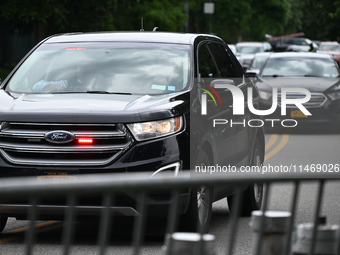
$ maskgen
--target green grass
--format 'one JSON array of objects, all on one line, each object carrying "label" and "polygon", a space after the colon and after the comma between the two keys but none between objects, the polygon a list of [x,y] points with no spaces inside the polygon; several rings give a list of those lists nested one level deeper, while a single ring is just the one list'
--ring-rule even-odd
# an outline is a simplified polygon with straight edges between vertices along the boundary
[{"label": "green grass", "polygon": [[0,77],[2,81],[5,79],[10,72],[12,70],[3,68],[0,67]]}]

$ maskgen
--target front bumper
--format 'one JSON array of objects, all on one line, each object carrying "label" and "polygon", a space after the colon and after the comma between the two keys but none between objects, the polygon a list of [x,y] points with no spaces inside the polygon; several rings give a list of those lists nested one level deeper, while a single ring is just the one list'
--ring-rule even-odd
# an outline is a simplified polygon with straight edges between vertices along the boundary
[{"label": "front bumper", "polygon": [[[86,166],[34,166],[24,165],[14,166],[0,156],[0,174],[2,178],[7,177],[21,177],[25,176],[29,177],[50,176],[46,174],[52,173],[52,177],[64,176],[76,177],[80,175],[114,173],[145,172],[150,172],[149,177],[162,173],[169,172],[175,175],[184,169],[189,169],[189,144],[187,144],[188,139],[185,132],[160,139],[134,144],[123,154],[111,164],[100,167]],[[61,220],[67,208],[67,196],[58,196],[58,194],[52,194],[39,201],[36,208],[40,219]],[[138,193],[126,192],[122,191],[115,195],[110,210],[113,215],[122,216],[138,216],[138,203],[140,198]],[[162,218],[167,216],[172,200],[170,191],[154,191],[146,196],[146,204],[149,216]],[[74,209],[78,217],[86,217],[99,216],[103,205],[103,199],[100,195],[83,194],[76,202]],[[0,206],[0,213],[20,219],[26,219],[29,211],[32,206],[27,198],[20,198],[10,199],[11,200],[2,199]],[[190,189],[182,191],[179,196],[179,214],[184,214],[187,210],[190,200]]]},{"label": "front bumper", "polygon": [[[319,127],[340,127],[340,100],[330,101],[332,100],[328,99],[320,106],[316,107],[306,107],[306,109],[312,114],[308,116],[303,114],[300,109],[296,107],[288,108],[286,110],[286,115],[282,115],[281,108],[279,105],[273,113],[268,116],[264,116],[264,119],[266,119],[265,124],[267,128],[286,128],[290,127],[294,128]],[[272,104],[271,100],[267,100],[261,99],[260,103],[260,107],[262,110],[269,109]]]}]

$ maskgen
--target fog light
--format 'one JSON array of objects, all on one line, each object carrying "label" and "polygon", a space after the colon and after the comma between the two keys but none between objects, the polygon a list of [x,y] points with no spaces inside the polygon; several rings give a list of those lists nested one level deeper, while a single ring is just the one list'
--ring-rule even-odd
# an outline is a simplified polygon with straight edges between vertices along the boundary
[{"label": "fog light", "polygon": [[180,164],[181,166],[180,162],[175,162],[177,163],[170,164],[160,168],[156,171],[149,177],[152,177],[156,175],[156,174],[163,173],[173,173],[175,177],[176,176],[178,175],[180,168]]}]

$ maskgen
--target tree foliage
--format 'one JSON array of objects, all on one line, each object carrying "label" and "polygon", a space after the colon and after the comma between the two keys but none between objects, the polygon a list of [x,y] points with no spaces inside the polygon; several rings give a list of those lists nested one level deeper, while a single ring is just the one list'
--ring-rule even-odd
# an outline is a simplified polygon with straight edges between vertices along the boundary
[{"label": "tree foliage", "polygon": [[335,1],[333,0],[321,0],[323,1],[315,0],[302,0],[303,23],[302,27],[304,32],[312,39],[318,40],[340,40],[340,0]]},{"label": "tree foliage", "polygon": [[[207,33],[211,32],[220,36],[231,44],[241,40],[265,40],[264,34],[280,35],[304,31],[307,37],[320,40],[329,39],[337,40],[339,36],[340,14],[340,0],[261,0],[212,0],[215,5],[215,11],[214,15],[204,14],[203,9],[204,4],[208,0],[89,0],[85,1],[63,0],[1,0],[0,7],[0,29],[10,32],[15,30],[24,33],[35,33],[37,41],[47,36],[55,33],[85,31],[130,30],[139,30],[143,26],[145,30],[151,30],[157,26],[163,31],[183,31],[199,33]],[[186,3],[189,7],[189,11],[184,10]]]}]

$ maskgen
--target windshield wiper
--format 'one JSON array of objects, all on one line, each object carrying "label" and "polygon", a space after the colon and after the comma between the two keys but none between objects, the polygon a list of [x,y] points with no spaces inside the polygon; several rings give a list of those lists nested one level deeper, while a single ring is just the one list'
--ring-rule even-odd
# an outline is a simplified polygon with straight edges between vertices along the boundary
[{"label": "windshield wiper", "polygon": [[86,93],[102,94],[111,94],[126,95],[132,95],[131,93],[121,92],[116,92],[100,91],[86,91]]},{"label": "windshield wiper", "polygon": [[263,77],[273,77],[274,78],[279,77],[283,77],[283,75],[274,74],[272,75],[263,75]]},{"label": "windshield wiper", "polygon": [[303,76],[305,77],[322,77],[324,76],[310,74],[306,74],[306,75]]}]

